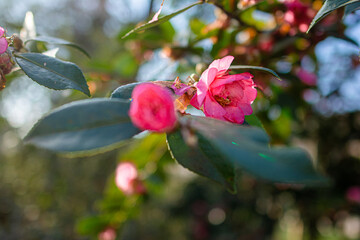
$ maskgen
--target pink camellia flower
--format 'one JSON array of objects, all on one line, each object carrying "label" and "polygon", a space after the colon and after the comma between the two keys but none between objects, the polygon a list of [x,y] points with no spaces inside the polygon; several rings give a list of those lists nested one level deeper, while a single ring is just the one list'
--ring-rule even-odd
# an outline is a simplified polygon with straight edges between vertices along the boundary
[{"label": "pink camellia flower", "polygon": [[155,132],[167,132],[172,130],[176,125],[177,121],[175,109],[174,104],[174,100],[171,92],[166,88],[156,84],[150,83],[143,83],[135,87],[132,94],[132,102],[130,108],[129,115],[133,123],[138,127],[143,130],[149,130]]},{"label": "pink camellia flower", "polygon": [[1,26],[0,28],[0,54],[2,54],[6,51],[8,47],[8,43],[6,38],[5,37],[5,31]]},{"label": "pink camellia flower", "polygon": [[138,178],[138,172],[134,164],[130,162],[122,162],[118,164],[116,171],[115,178],[115,182],[117,186],[125,195],[142,194],[146,192],[145,186],[143,184]]},{"label": "pink camellia flower", "polygon": [[[285,3],[287,10],[284,16],[284,20],[292,26],[297,28],[302,32],[306,32],[312,20],[315,15],[315,11],[307,5],[298,0],[286,0]],[[293,32],[292,30],[291,34],[295,34],[294,30]]]},{"label": "pink camellia flower", "polygon": [[251,105],[251,104],[255,99],[257,95],[257,90],[255,89],[255,85],[252,79],[252,75],[248,73],[229,75],[228,70],[235,57],[227,56],[221,59],[213,61],[210,65],[208,69],[203,72],[198,83],[196,83],[197,92],[191,101],[191,105],[199,109],[202,108],[206,116],[235,123],[243,124],[245,115],[251,115],[253,111]]},{"label": "pink camellia flower", "polygon": [[115,240],[116,238],[116,232],[113,228],[109,227],[103,230],[103,231],[99,233],[98,238],[100,240]]}]

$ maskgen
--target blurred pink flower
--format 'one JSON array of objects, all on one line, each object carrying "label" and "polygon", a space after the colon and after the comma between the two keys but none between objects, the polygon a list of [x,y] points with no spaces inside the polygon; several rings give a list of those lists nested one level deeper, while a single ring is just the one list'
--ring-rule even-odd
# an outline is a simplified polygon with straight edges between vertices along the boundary
[{"label": "blurred pink flower", "polygon": [[229,75],[228,70],[235,57],[227,56],[221,59],[213,61],[210,65],[208,69],[203,72],[198,83],[196,83],[197,92],[191,101],[191,105],[199,109],[203,107],[204,114],[208,117],[210,117],[235,123],[242,124],[244,121],[244,115],[251,115],[253,111],[251,105],[251,104],[255,99],[257,95],[257,90],[255,89],[255,85],[252,79],[252,75],[248,73]]},{"label": "blurred pink flower", "polygon": [[138,179],[138,172],[134,164],[130,162],[122,162],[118,164],[116,171],[115,178],[115,182],[117,186],[125,195],[142,194],[146,191],[145,187],[142,182]]},{"label": "blurred pink flower", "polygon": [[[298,0],[286,0],[285,3],[287,10],[284,16],[284,20],[288,23],[293,27],[297,28],[298,30],[302,32],[306,32],[312,20],[315,15],[315,11],[307,5],[302,2]],[[294,30],[291,34],[295,34]]]},{"label": "blurred pink flower", "polygon": [[346,193],[346,197],[348,201],[360,204],[360,186],[353,186],[349,188],[348,189]]},{"label": "blurred pink flower", "polygon": [[130,108],[129,115],[133,123],[138,127],[143,130],[149,130],[155,132],[167,132],[172,130],[176,125],[177,121],[175,109],[174,104],[174,100],[170,91],[164,87],[151,83],[143,83],[135,87],[132,94],[132,102]]},{"label": "blurred pink flower", "polygon": [[311,86],[316,86],[317,82],[317,75],[302,68],[301,68],[297,70],[296,74],[299,79],[305,84]]},{"label": "blurred pink flower", "polygon": [[116,238],[116,232],[113,228],[109,227],[107,228],[106,229],[99,233],[98,238],[100,240],[115,240]]},{"label": "blurred pink flower", "polygon": [[5,37],[5,31],[1,26],[0,28],[0,54],[2,54],[6,51],[8,47],[8,43],[6,38]]}]

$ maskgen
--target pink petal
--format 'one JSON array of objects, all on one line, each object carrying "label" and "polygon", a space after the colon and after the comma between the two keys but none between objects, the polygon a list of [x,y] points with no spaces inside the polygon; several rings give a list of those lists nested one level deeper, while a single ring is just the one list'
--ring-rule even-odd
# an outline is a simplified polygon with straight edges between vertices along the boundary
[{"label": "pink petal", "polygon": [[147,23],[151,23],[159,20],[158,19],[158,18],[162,10],[163,4],[164,4],[164,0],[163,0],[161,4],[160,9],[159,8],[158,12],[156,12],[153,18]]},{"label": "pink petal", "polygon": [[175,82],[171,87],[174,91],[176,95],[182,95],[188,90],[192,87],[182,83],[180,84],[180,88],[177,88]]},{"label": "pink petal", "polygon": [[194,95],[190,102],[191,105],[196,108],[199,109],[201,108],[201,105],[199,105],[197,95]]},{"label": "pink petal", "polygon": [[251,115],[253,112],[253,108],[252,110],[251,104],[247,103],[241,103],[237,105],[239,106],[237,107],[240,107],[245,116],[246,115]]},{"label": "pink petal", "polygon": [[231,122],[241,124],[244,122],[244,114],[241,108],[230,106],[228,107],[226,107],[226,112],[225,119]]},{"label": "pink petal", "polygon": [[8,43],[6,39],[7,38],[0,38],[0,54],[3,54],[5,51],[6,53],[6,51],[8,47]]},{"label": "pink petal", "polygon": [[2,37],[4,35],[5,31],[1,26],[0,28],[0,37]]},{"label": "pink petal", "polygon": [[215,88],[222,85],[229,84],[235,81],[239,81],[243,80],[246,81],[251,80],[252,84],[253,82],[251,78],[253,77],[251,74],[247,73],[240,73],[242,74],[226,75],[220,78],[218,78],[211,84],[211,88]]},{"label": "pink petal", "polygon": [[256,99],[257,95],[257,90],[253,87],[245,87],[244,92],[244,96],[243,101],[244,99],[246,103],[251,103]]},{"label": "pink petal", "polygon": [[197,89],[197,98],[198,104],[200,107],[203,103],[206,95],[209,89],[209,85],[213,82],[215,78],[217,73],[217,69],[213,68],[207,68],[203,73],[198,83],[195,85]]},{"label": "pink petal", "polygon": [[231,64],[234,59],[234,57],[232,56],[227,56],[221,59],[215,60],[210,64],[209,68],[216,68],[219,72],[222,71],[227,71],[229,68]]},{"label": "pink petal", "polygon": [[224,118],[224,116],[226,113],[225,109],[211,96],[209,95],[206,96],[204,103],[204,112],[206,116],[211,117],[222,120],[226,120]]}]

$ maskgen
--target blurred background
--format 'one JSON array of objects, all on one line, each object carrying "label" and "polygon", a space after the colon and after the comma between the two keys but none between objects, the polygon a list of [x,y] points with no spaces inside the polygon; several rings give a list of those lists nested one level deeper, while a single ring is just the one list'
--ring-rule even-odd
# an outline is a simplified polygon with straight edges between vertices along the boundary
[{"label": "blurred background", "polygon": [[[236,56],[234,64],[262,66],[275,70],[283,81],[261,72],[252,72],[260,93],[253,105],[255,113],[261,120],[275,145],[288,144],[304,148],[311,154],[317,167],[334,180],[332,188],[312,189],[262,182],[244,173],[239,180],[239,194],[233,195],[211,181],[196,175],[176,164],[168,152],[164,135],[147,135],[139,137],[134,143],[97,156],[63,156],[22,144],[22,139],[38,119],[55,107],[87,97],[76,91],[53,91],[40,86],[18,71],[7,76],[7,86],[0,94],[0,240],[65,239],[100,239],[104,240],[123,239],[212,239],[221,240],[244,239],[360,239],[360,70],[359,66],[360,12],[349,14],[342,19],[343,10],[336,10],[315,26],[308,35],[304,33],[323,1],[301,1],[300,5],[290,5],[280,1],[221,0],[196,6],[165,23],[122,40],[123,35],[141,22],[146,23],[160,7],[161,0],[20,0],[14,1],[0,0],[2,10],[0,25],[7,29],[8,36],[21,31],[27,11],[33,12],[37,35],[58,37],[77,43],[90,53],[91,59],[73,49],[60,47],[57,57],[74,62],[84,71],[93,97],[106,97],[120,85],[136,81],[185,79],[192,73],[200,74],[212,60],[228,55]],[[126,196],[114,184],[114,173],[117,163],[124,160],[135,162],[147,190],[147,194]],[[165,0],[162,16],[195,2],[189,0]],[[57,47],[40,43],[31,43],[40,51]]]}]

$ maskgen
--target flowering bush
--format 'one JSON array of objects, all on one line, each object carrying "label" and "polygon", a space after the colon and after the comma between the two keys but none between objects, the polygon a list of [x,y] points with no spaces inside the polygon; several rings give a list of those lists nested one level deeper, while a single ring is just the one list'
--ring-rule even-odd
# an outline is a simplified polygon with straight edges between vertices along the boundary
[{"label": "flowering bush", "polygon": [[[133,36],[123,41],[118,58],[101,66],[101,72],[87,74],[89,87],[81,71],[75,64],[58,59],[52,55],[39,53],[54,44],[74,47],[86,54],[81,48],[65,40],[38,36],[24,41],[14,35],[6,38],[4,29],[0,29],[0,63],[1,71],[0,90],[5,87],[5,74],[21,69],[28,77],[46,87],[57,90],[74,89],[96,97],[66,104],[43,117],[28,134],[25,141],[34,145],[57,152],[73,155],[90,155],[107,152],[114,153],[111,158],[121,162],[116,167],[115,178],[106,187],[104,200],[96,203],[100,216],[88,222],[81,232],[106,240],[115,239],[118,229],[122,228],[126,220],[137,214],[136,210],[153,195],[162,191],[157,187],[165,182],[166,173],[178,180],[177,168],[164,168],[164,162],[176,163],[201,176],[209,178],[232,193],[241,192],[247,204],[263,214],[266,221],[284,216],[279,225],[286,225],[288,218],[296,219],[298,215],[304,214],[303,207],[293,211],[294,206],[288,206],[280,201],[293,202],[288,195],[275,197],[267,190],[264,196],[257,189],[272,183],[273,192],[295,189],[300,192],[306,187],[329,186],[329,179],[317,171],[316,163],[305,150],[287,146],[292,144],[311,149],[312,157],[316,157],[317,151],[308,147],[306,142],[297,142],[297,136],[313,138],[307,133],[308,129],[324,127],[313,120],[314,114],[306,103],[319,101],[320,94],[316,88],[318,68],[314,52],[315,45],[325,37],[326,27],[331,27],[333,34],[350,42],[344,35],[343,26],[333,26],[333,20],[314,29],[315,34],[303,34],[329,12],[344,5],[327,0],[311,24],[318,1],[311,5],[302,1],[200,1],[166,16],[160,16],[163,4],[152,19],[128,32],[124,37]],[[214,5],[216,21],[208,25],[196,16],[190,19],[190,35],[187,41],[174,41],[179,37],[168,20],[195,6],[208,3]],[[217,225],[232,219],[226,206],[201,208],[202,201],[194,207],[194,215],[205,217],[204,221],[194,223],[199,240],[208,237],[209,224]],[[165,78],[158,74],[154,77],[147,71],[142,75],[139,69],[149,62],[158,67],[164,58],[178,67]],[[346,197],[352,206],[359,202],[359,189],[347,187],[348,191],[340,194],[342,198]],[[346,145],[352,156],[358,156],[356,150],[357,142]],[[202,111],[206,117],[197,116],[198,111],[187,110],[190,105]],[[341,182],[341,186],[358,185],[358,183]],[[112,91],[111,98],[98,98]],[[231,65],[236,57],[236,62],[247,65]],[[280,75],[269,69],[260,66],[267,66],[276,70]],[[144,31],[155,26],[155,32]],[[305,102],[297,95],[304,93]],[[35,42],[36,49],[32,49],[30,42]],[[317,219],[311,219],[312,229]],[[145,32],[137,38],[136,32]],[[35,216],[28,208],[30,218]],[[203,40],[207,40],[208,46],[203,45]],[[164,80],[176,77],[175,81]],[[274,143],[277,147],[270,147],[270,143]],[[137,168],[141,169],[141,180]],[[114,84],[120,85],[115,91]]]}]

